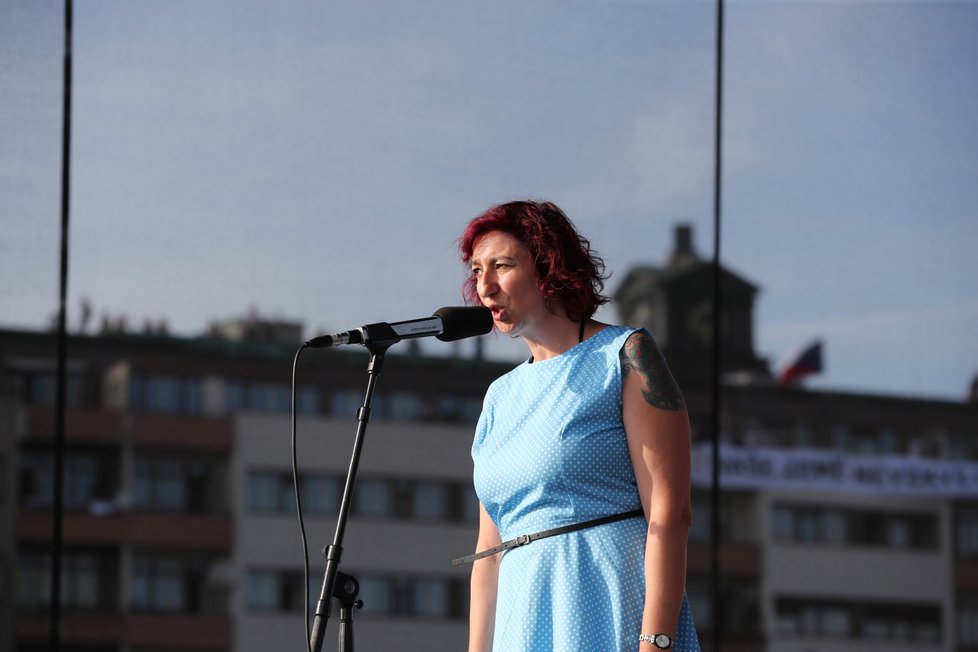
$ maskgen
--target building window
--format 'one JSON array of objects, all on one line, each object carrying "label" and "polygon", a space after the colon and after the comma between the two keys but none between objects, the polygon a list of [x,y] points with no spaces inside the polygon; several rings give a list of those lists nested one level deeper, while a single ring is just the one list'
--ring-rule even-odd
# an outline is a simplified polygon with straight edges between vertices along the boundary
[{"label": "building window", "polygon": [[414,485],[411,494],[411,515],[416,518],[447,521],[451,519],[451,496],[448,485],[442,483],[422,482]]},{"label": "building window", "polygon": [[779,636],[787,637],[867,639],[877,641],[934,643],[940,641],[941,608],[937,605],[923,604],[860,602],[848,601],[812,601],[804,599],[783,598],[776,601],[776,631]]},{"label": "building window", "polygon": [[[54,455],[49,453],[24,452],[20,457],[21,500],[25,508],[48,508],[54,504]],[[95,456],[75,454],[70,454],[65,457],[64,500],[64,507],[70,509],[86,508],[98,497],[97,490],[99,479],[99,463]]]},{"label": "building window", "polygon": [[940,546],[939,529],[939,521],[936,515],[916,514],[854,512],[850,516],[850,528],[852,532],[848,542],[857,545],[880,546],[880,547],[936,550]]},{"label": "building window", "polygon": [[935,550],[939,545],[938,531],[939,521],[935,514],[907,514],[814,508],[805,506],[775,505],[772,515],[772,536],[777,542],[828,545],[846,545]]},{"label": "building window", "polygon": [[772,510],[772,535],[775,541],[782,542],[789,542],[794,540],[794,512],[789,508],[777,506]]},{"label": "building window", "polygon": [[852,624],[850,610],[840,606],[827,606],[822,609],[819,615],[820,619],[820,630],[826,637],[848,637],[851,633]]},{"label": "building window", "polygon": [[[359,599],[363,601],[363,608],[359,613],[367,617],[399,619],[406,618],[418,618],[444,620],[464,620],[468,615],[468,581],[453,577],[435,576],[406,576],[375,574],[352,572],[360,584]],[[270,593],[274,583],[269,581],[264,591]]]},{"label": "building window", "polygon": [[[56,401],[57,381],[57,375],[52,372],[42,372],[24,371],[15,376],[15,394],[29,404],[45,406],[54,406]],[[84,398],[85,378],[78,372],[73,373],[69,371],[66,379],[65,392],[65,401],[67,407],[75,407],[83,404]]]},{"label": "building window", "polygon": [[181,412],[189,414],[201,414],[203,405],[202,390],[202,382],[196,379],[189,379],[182,381],[181,389],[182,397]]},{"label": "building window", "polygon": [[972,510],[962,510],[957,513],[956,518],[956,539],[957,555],[960,557],[971,557],[978,556],[978,511]]},{"label": "building window", "polygon": [[296,402],[297,413],[304,415],[312,415],[320,412],[319,399],[319,391],[314,387],[304,386],[300,386],[297,391]]},{"label": "building window", "polygon": [[900,436],[892,427],[871,425],[846,425],[840,424],[833,427],[828,445],[832,449],[845,450],[859,454],[890,454],[897,453],[901,446]]},{"label": "building window", "polygon": [[302,612],[307,593],[310,593],[310,582],[302,582],[302,573],[290,571],[274,570],[251,570],[246,573],[244,587],[244,600],[246,608],[253,611]]},{"label": "building window", "polygon": [[335,477],[316,475],[300,476],[300,487],[303,510],[313,514],[336,514],[339,510],[341,495],[341,488],[339,479]]},{"label": "building window", "polygon": [[387,481],[375,480],[359,480],[357,484],[353,501],[353,511],[359,516],[377,517],[394,516],[394,502],[390,485]]},{"label": "building window", "polygon": [[280,593],[278,572],[270,571],[251,571],[246,574],[244,588],[244,601],[247,608],[252,610],[267,611],[278,610]]},{"label": "building window", "polygon": [[165,377],[147,377],[146,382],[146,393],[147,401],[145,407],[146,410],[156,412],[177,412],[179,409],[179,385],[176,379]]},{"label": "building window", "polygon": [[65,491],[65,505],[69,507],[87,507],[96,496],[95,490],[98,477],[98,467],[97,460],[92,456],[67,456],[66,462]]},{"label": "building window", "polygon": [[903,517],[895,516],[887,519],[887,543],[888,547],[897,548],[907,548],[911,546],[912,540],[910,519]]},{"label": "building window", "polygon": [[476,423],[481,414],[483,406],[483,399],[479,398],[470,398],[463,398],[462,418],[467,422]]},{"label": "building window", "polygon": [[61,569],[62,575],[61,597],[63,604],[73,607],[93,609],[99,606],[99,566],[97,556],[82,554],[73,554],[63,556]]},{"label": "building window", "polygon": [[687,597],[691,611],[694,614],[696,625],[702,632],[713,626],[713,600],[711,595],[710,586],[704,581],[696,581],[694,580],[687,583]]},{"label": "building window", "polygon": [[225,380],[223,389],[224,395],[223,403],[224,403],[224,413],[236,413],[244,410],[245,406],[245,392],[242,383],[234,380]]},{"label": "building window", "polygon": [[[99,559],[96,555],[80,553],[67,553],[62,556],[60,588],[62,606],[71,609],[94,609],[100,607],[100,568]],[[45,608],[49,606],[51,597],[51,553],[26,552],[20,554],[18,561],[17,599],[19,606],[27,608]]]},{"label": "building window", "polygon": [[978,433],[955,432],[948,435],[947,456],[948,459],[965,461],[966,460],[978,460]]},{"label": "building window", "polygon": [[468,483],[462,486],[461,495],[461,516],[463,521],[467,523],[474,524],[478,523],[480,519],[480,511],[479,500],[473,486]]},{"label": "building window", "polygon": [[[363,404],[364,392],[349,390],[335,390],[330,397],[330,410],[331,414],[341,416],[355,416],[358,410]],[[374,397],[373,406],[375,412],[377,409],[377,399],[380,397]]]},{"label": "building window", "polygon": [[879,452],[883,454],[895,454],[899,453],[900,438],[895,430],[890,427],[882,427],[879,432]]},{"label": "building window", "polygon": [[268,412],[272,411],[270,407],[273,401],[272,397],[267,386],[256,383],[250,385],[247,390],[247,410],[255,412]]},{"label": "building window", "polygon": [[207,468],[203,462],[166,458],[142,458],[135,460],[133,474],[133,506],[138,509],[153,511],[183,511],[198,512],[204,509]]},{"label": "building window", "polygon": [[966,598],[960,599],[958,606],[957,613],[958,647],[978,647],[978,597],[974,598]]},{"label": "building window", "polygon": [[49,507],[53,504],[54,484],[54,463],[53,456],[49,454],[23,452],[20,457],[20,492],[22,505],[27,508],[44,508]]},{"label": "building window", "polygon": [[939,605],[887,603],[871,603],[859,605],[863,622],[871,622],[875,637],[891,641],[913,641],[931,643],[938,642],[941,638],[941,610]]},{"label": "building window", "polygon": [[712,507],[708,496],[702,495],[697,492],[692,496],[692,510],[693,518],[689,532],[689,540],[693,542],[705,542],[710,540],[712,529]]},{"label": "building window", "polygon": [[255,383],[250,386],[248,392],[248,409],[255,412],[274,413],[287,413],[291,411],[291,391],[288,386],[262,383]]},{"label": "building window", "polygon": [[179,462],[167,460],[136,460],[134,467],[133,501],[136,508],[151,508],[169,511],[182,511],[186,503],[186,497],[183,467]]},{"label": "building window", "polygon": [[50,556],[36,553],[27,554],[22,552],[18,560],[18,566],[17,599],[19,606],[27,608],[43,608],[48,606],[50,602],[51,579],[50,574]]},{"label": "building window", "polygon": [[[720,613],[723,619],[722,624],[724,631],[731,635],[746,638],[758,637],[760,633],[760,608],[759,591],[756,581],[733,578],[725,578],[721,585],[720,604]],[[714,597],[707,579],[701,576],[690,580],[687,586],[687,596],[698,627],[709,628],[714,627]]]},{"label": "building window", "polygon": [[776,540],[782,542],[806,543],[839,544],[845,542],[847,535],[847,521],[844,513],[840,511],[777,506],[773,514],[773,535]]},{"label": "building window", "polygon": [[800,601],[780,600],[778,603],[776,621],[778,634],[785,637],[834,638],[844,638],[852,635],[850,616],[851,610],[848,605],[827,603],[809,603]]},{"label": "building window", "polygon": [[791,423],[787,422],[767,422],[763,424],[754,424],[747,432],[746,436],[748,445],[765,446],[776,448],[789,448],[795,446],[794,435],[794,431]]},{"label": "building window", "polygon": [[438,579],[415,579],[410,582],[409,593],[409,603],[408,608],[412,615],[427,618],[448,618],[453,615],[452,611],[453,607],[451,597],[451,586],[448,582]]},{"label": "building window", "polygon": [[362,613],[367,616],[388,616],[396,614],[396,591],[394,582],[391,578],[365,576],[357,578],[360,584],[359,598],[363,601]]},{"label": "building window", "polygon": [[809,543],[821,540],[820,531],[820,514],[813,510],[803,510],[799,509],[794,511],[793,517],[794,523],[793,533],[795,541]]},{"label": "building window", "polygon": [[192,578],[183,560],[174,558],[137,557],[132,561],[131,604],[134,610],[161,612],[184,612],[192,610],[189,595],[191,590]]},{"label": "building window", "polygon": [[846,543],[847,533],[847,521],[846,514],[841,511],[835,510],[826,510],[821,515],[819,526],[820,541],[830,544],[836,544],[840,545]]},{"label": "building window", "polygon": [[[261,413],[291,413],[292,403],[291,388],[287,385],[268,383],[248,383],[228,378],[224,383],[224,391],[223,407],[225,413],[234,413],[246,411]],[[298,414],[310,415],[320,413],[319,393],[316,387],[305,385],[297,388],[296,399],[296,409]]]},{"label": "building window", "polygon": [[[261,512],[294,513],[295,509],[294,482],[291,473],[276,471],[249,471],[246,477],[245,491],[246,508],[251,511]],[[319,475],[304,475],[299,478],[303,512],[315,514],[334,514],[338,512],[341,488],[339,479],[333,476]]]},{"label": "building window", "polygon": [[202,383],[197,379],[165,376],[133,374],[130,379],[130,390],[129,405],[131,410],[152,412],[198,414],[202,411]]},{"label": "building window", "polygon": [[360,583],[359,597],[364,602],[363,614],[370,616],[393,618],[418,618],[444,620],[465,620],[468,616],[468,581],[459,578],[440,576],[389,576],[368,575],[360,577],[355,573]]},{"label": "building window", "polygon": [[251,471],[247,473],[245,497],[247,508],[252,511],[281,512],[294,512],[295,504],[294,486],[291,475],[280,472],[268,471]]},{"label": "building window", "polygon": [[[720,541],[755,541],[757,536],[756,528],[757,510],[755,497],[743,491],[728,490],[721,496],[719,512]],[[697,489],[692,492],[692,523],[690,531],[690,540],[696,542],[709,541],[712,535],[713,521],[712,498],[709,491]],[[777,518],[777,511],[772,515]]]},{"label": "building window", "polygon": [[423,405],[421,401],[416,395],[404,393],[394,393],[386,397],[383,418],[400,421],[417,421],[422,417]]},{"label": "building window", "polygon": [[[452,522],[477,523],[479,519],[478,500],[470,483],[381,479],[360,477],[357,482],[350,513],[358,517],[398,519],[421,519],[447,523]],[[252,470],[247,473],[245,481],[245,508],[252,512],[294,513],[295,501],[292,476],[290,472]],[[303,512],[318,515],[333,515],[338,513],[341,502],[344,478],[332,475],[312,474],[299,477]]]}]

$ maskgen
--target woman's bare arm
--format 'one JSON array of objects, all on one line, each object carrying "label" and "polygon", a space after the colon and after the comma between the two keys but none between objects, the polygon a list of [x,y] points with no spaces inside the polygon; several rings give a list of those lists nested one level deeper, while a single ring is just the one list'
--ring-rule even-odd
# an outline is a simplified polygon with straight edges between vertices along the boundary
[{"label": "woman's bare arm", "polygon": [[[498,576],[499,555],[493,555],[475,561],[472,568],[470,590],[470,613],[469,652],[491,652],[492,648]],[[480,523],[476,550],[479,551],[499,545],[501,541],[499,531],[480,502]]]},{"label": "woman's bare arm", "polygon": [[[641,500],[648,522],[645,556],[646,595],[642,620],[642,633],[654,634],[663,633],[675,637],[686,582],[686,552],[688,532],[691,521],[690,492],[690,431],[684,400],[655,342],[647,333],[637,332],[628,339],[621,352],[623,413],[627,439]],[[655,650],[650,643],[642,643],[640,649]]]}]

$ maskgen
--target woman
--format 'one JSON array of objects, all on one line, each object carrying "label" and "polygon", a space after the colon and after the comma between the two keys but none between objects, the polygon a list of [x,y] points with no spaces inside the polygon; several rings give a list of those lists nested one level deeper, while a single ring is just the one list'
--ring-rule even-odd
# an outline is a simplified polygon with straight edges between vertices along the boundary
[{"label": "woman", "polygon": [[498,331],[524,340],[530,350],[528,360],[493,383],[488,391],[472,449],[475,487],[481,503],[477,554],[456,562],[472,561],[469,652],[624,651],[699,650],[685,593],[686,545],[690,521],[690,442],[688,420],[682,396],[651,336],[646,331],[604,324],[591,318],[598,307],[609,300],[602,295],[604,263],[556,205],[519,200],[497,206],[471,221],[460,240],[462,258],[471,268],[465,294],[489,308]]}]

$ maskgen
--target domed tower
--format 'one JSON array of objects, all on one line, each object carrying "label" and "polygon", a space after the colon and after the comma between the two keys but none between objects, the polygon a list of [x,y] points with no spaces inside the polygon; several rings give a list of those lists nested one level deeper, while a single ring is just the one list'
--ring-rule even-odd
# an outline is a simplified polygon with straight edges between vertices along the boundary
[{"label": "domed tower", "polygon": [[[640,266],[631,268],[614,294],[620,321],[629,325],[646,327],[655,337],[678,381],[683,385],[709,383],[711,373],[714,305],[713,299],[713,263],[698,256],[693,246],[693,231],[691,225],[683,224],[676,227],[674,247],[662,267]],[[758,288],[747,280],[721,266],[720,328],[721,368],[724,374],[736,374],[746,379],[763,382],[770,381],[771,375],[767,362],[756,355],[753,343],[753,307]]]}]

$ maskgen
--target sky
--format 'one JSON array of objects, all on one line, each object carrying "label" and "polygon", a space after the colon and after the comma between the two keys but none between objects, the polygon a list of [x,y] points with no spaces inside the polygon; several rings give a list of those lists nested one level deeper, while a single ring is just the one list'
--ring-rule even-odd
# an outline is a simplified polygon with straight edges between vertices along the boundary
[{"label": "sky", "polygon": [[[458,262],[456,241],[467,220],[497,202],[529,197],[556,201],[608,262],[611,293],[633,265],[659,265],[671,249],[676,224],[691,223],[698,253],[712,256],[715,5],[702,0],[573,0],[493,3],[216,0],[207,1],[74,0],[69,321],[77,326],[82,297],[90,299],[96,315],[126,316],[131,327],[166,318],[171,333],[196,336],[211,322],[248,313],[304,322],[307,335],[424,316],[441,306],[460,304],[465,268]],[[961,400],[978,369],[978,128],[978,1],[731,0],[726,3],[721,252],[723,264],[761,288],[755,306],[755,348],[775,366],[786,353],[818,336],[825,342],[825,372],[808,383],[815,388]],[[0,0],[0,325],[43,329],[57,309],[61,124],[62,2]],[[516,360],[526,354],[520,343],[491,336],[489,355]],[[424,349],[438,355],[448,346],[431,340]],[[612,307],[598,317],[616,321]]]}]

